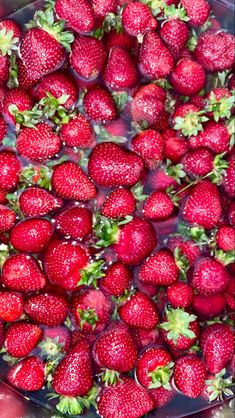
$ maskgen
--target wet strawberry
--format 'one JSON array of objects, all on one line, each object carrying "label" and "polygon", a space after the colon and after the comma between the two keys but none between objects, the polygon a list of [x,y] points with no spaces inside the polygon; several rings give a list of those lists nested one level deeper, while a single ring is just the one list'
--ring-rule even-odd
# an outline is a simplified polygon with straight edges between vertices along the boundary
[{"label": "wet strawberry", "polygon": [[164,131],[162,137],[163,137],[163,141],[164,153],[165,158],[169,159],[172,163],[176,164],[180,162],[185,153],[187,152],[189,147],[188,142],[186,139],[177,136],[177,134],[174,130],[170,129]]},{"label": "wet strawberry", "polygon": [[13,227],[16,221],[16,215],[14,211],[8,207],[4,205],[0,205],[0,233],[8,231]]},{"label": "wet strawberry", "polygon": [[4,152],[4,150],[0,152],[0,188],[3,190],[10,191],[15,189],[19,181],[19,174],[21,169],[21,165],[15,153],[10,151],[5,150]]},{"label": "wet strawberry", "polygon": [[205,365],[202,360],[194,355],[187,355],[182,357],[176,361],[174,376],[174,381],[176,386],[182,393],[191,398],[197,398],[201,393],[204,387],[205,382],[207,374]]},{"label": "wet strawberry", "polygon": [[29,252],[38,253],[42,251],[48,243],[51,237],[53,232],[51,223],[45,219],[29,219],[23,220],[15,225],[11,231],[10,236],[10,240],[13,247],[19,251],[25,252]]},{"label": "wet strawberry", "polygon": [[165,193],[160,191],[156,191],[151,194],[147,199],[145,203],[143,211],[146,218],[156,221],[166,219],[173,213],[174,209],[174,205],[170,197]]},{"label": "wet strawberry", "polygon": [[104,123],[110,121],[115,120],[117,116],[117,109],[114,101],[110,93],[103,88],[96,87],[89,90],[86,94],[83,101],[84,109],[87,115],[95,122],[102,122]]},{"label": "wet strawberry", "polygon": [[12,366],[8,372],[7,377],[8,381],[14,386],[19,389],[27,391],[35,391],[39,390],[43,387],[45,378],[45,369],[42,361],[38,358],[34,356],[29,357],[24,359],[19,361],[19,362]]},{"label": "wet strawberry", "polygon": [[89,148],[93,145],[94,141],[94,136],[92,126],[90,122],[81,114],[78,114],[71,118],[68,123],[67,123],[62,126],[60,135],[61,139],[67,146],[72,147],[84,148],[85,149]]},{"label": "wet strawberry", "polygon": [[75,0],[56,0],[55,9],[57,16],[61,19],[65,19],[68,23],[69,27],[70,27],[75,31],[79,33],[86,33],[91,32],[94,27],[95,19],[94,12],[88,0],[81,0],[79,3]]},{"label": "wet strawberry", "polygon": [[68,236],[74,239],[82,239],[91,234],[92,230],[92,214],[89,209],[75,204],[76,205],[70,205],[66,207],[61,211],[57,214],[56,214],[54,218],[55,222],[55,227],[59,233],[65,236]]},{"label": "wet strawberry", "polygon": [[23,313],[23,297],[20,293],[12,292],[0,292],[0,318],[6,322],[13,322],[19,320],[21,316]]},{"label": "wet strawberry", "polygon": [[146,5],[139,2],[132,2],[125,7],[122,14],[122,23],[125,31],[129,34],[133,36],[144,35],[148,31],[156,29],[157,25],[157,20],[153,16],[150,10]]},{"label": "wet strawberry", "polygon": [[176,18],[172,18],[164,22],[160,29],[160,35],[172,54],[175,58],[178,58],[180,54],[186,45],[187,42],[189,38],[189,33],[190,35],[189,29],[186,23],[181,20]]},{"label": "wet strawberry", "polygon": [[204,257],[197,261],[194,267],[192,282],[192,285],[199,294],[207,295],[211,295],[222,292],[224,291],[228,284],[230,276],[228,272],[224,266],[220,262],[213,258]]},{"label": "wet strawberry", "polygon": [[157,131],[148,129],[148,130],[142,132],[137,135],[133,138],[131,143],[132,145],[132,149],[143,158],[144,161],[147,166],[152,169],[157,167],[163,159],[163,142],[161,134]]},{"label": "wet strawberry", "polygon": [[130,269],[121,262],[117,261],[107,268],[105,275],[99,282],[102,290],[103,290],[110,295],[117,297],[122,295],[125,291],[129,289],[132,281],[132,273]]},{"label": "wet strawberry", "polygon": [[177,266],[174,258],[171,252],[167,249],[162,249],[153,255],[142,264],[139,275],[141,281],[157,285],[162,285],[167,286],[173,283],[177,280],[179,274],[179,270]]},{"label": "wet strawberry", "polygon": [[4,138],[7,132],[7,125],[5,121],[1,116],[0,119],[0,143],[1,145],[2,141]]},{"label": "wet strawberry", "polygon": [[235,248],[234,228],[231,226],[223,225],[219,227],[217,232],[216,239],[217,246],[224,251],[233,251]]},{"label": "wet strawberry", "polygon": [[181,282],[176,282],[167,288],[167,298],[169,302],[173,308],[184,308],[186,309],[192,306],[194,299],[194,295],[193,288],[189,285],[185,283]]},{"label": "wet strawberry", "polygon": [[163,115],[164,108],[164,104],[166,97],[164,90],[160,87],[153,84],[149,84],[140,88],[135,95],[131,104],[131,112],[133,120],[145,128],[148,127],[154,127],[159,124],[160,120]]},{"label": "wet strawberry", "polygon": [[62,200],[46,190],[36,187],[31,187],[26,189],[20,194],[19,201],[19,205],[20,209],[25,216],[33,217],[42,216],[46,215],[53,211],[54,211],[62,206]]},{"label": "wet strawberry", "polygon": [[151,329],[155,327],[159,321],[159,317],[155,303],[145,294],[137,291],[134,295],[130,296],[130,297],[119,309],[119,313],[120,319],[126,323],[130,327],[147,329]]},{"label": "wet strawberry", "polygon": [[8,328],[5,334],[4,342],[4,346],[8,354],[13,357],[20,358],[28,356],[31,352],[37,345],[40,340],[42,332],[39,326],[24,322],[17,322],[11,324]]},{"label": "wet strawberry", "polygon": [[193,308],[199,317],[203,319],[209,319],[217,316],[223,313],[225,309],[226,305],[226,300],[225,296],[221,293],[216,293],[218,294],[206,296],[202,295],[195,295],[193,303]]},{"label": "wet strawberry", "polygon": [[62,324],[65,320],[69,312],[68,304],[65,298],[59,295],[46,293],[42,293],[40,294],[34,295],[28,298],[24,304],[24,310],[30,319],[32,321],[41,325],[46,325],[51,327],[56,326]]},{"label": "wet strawberry", "polygon": [[203,25],[207,20],[209,16],[210,12],[210,7],[207,1],[203,0],[197,0],[193,3],[188,0],[182,0],[182,5],[186,11],[187,15],[189,18],[189,24],[194,27],[199,27]]},{"label": "wet strawberry", "polygon": [[110,51],[106,67],[103,74],[103,78],[105,83],[108,88],[114,90],[126,88],[130,88],[138,82],[138,74],[134,64],[127,50],[120,47],[113,47]]},{"label": "wet strawberry", "polygon": [[230,135],[226,126],[221,123],[217,123],[213,121],[210,121],[205,124],[203,128],[203,132],[198,133],[196,136],[191,136],[189,140],[190,147],[193,149],[196,149],[200,147],[204,147],[209,148],[213,152],[218,153],[228,152],[229,149]]},{"label": "wet strawberry", "polygon": [[176,66],[171,73],[170,77],[170,81],[177,93],[187,96],[191,96],[196,94],[200,92],[204,87],[206,82],[206,78],[204,70],[202,66],[195,61],[187,59],[183,59],[178,62]]},{"label": "wet strawberry", "polygon": [[25,91],[22,89],[18,88],[14,88],[14,89],[9,90],[6,94],[3,101],[3,114],[6,121],[15,125],[18,121],[17,116],[14,115],[14,111],[25,112],[23,111],[31,110],[33,106],[33,101],[29,94]]}]

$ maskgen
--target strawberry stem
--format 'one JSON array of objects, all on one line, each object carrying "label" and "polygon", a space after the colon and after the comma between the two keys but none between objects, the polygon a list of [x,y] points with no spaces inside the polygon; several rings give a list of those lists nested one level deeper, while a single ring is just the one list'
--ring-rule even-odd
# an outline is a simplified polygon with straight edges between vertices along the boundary
[{"label": "strawberry stem", "polygon": [[190,339],[196,338],[195,337],[195,333],[191,330],[189,329],[190,325],[190,323],[195,321],[197,317],[194,315],[190,314],[186,312],[182,309],[176,308],[178,309],[171,309],[167,310],[166,315],[167,321],[161,324],[160,323],[160,328],[166,331],[168,331],[167,336],[168,340],[173,340],[174,343],[177,343],[177,341],[180,336],[184,336]]},{"label": "strawberry stem", "polygon": [[14,34],[12,30],[8,31],[7,30],[6,28],[2,28],[0,31],[0,51],[2,56],[11,55],[14,50],[15,52],[18,48],[19,38],[17,37],[13,38]]},{"label": "strawberry stem", "polygon": [[97,261],[90,264],[85,268],[81,270],[80,271],[81,278],[80,279],[78,283],[78,286],[86,285],[87,286],[93,286],[94,288],[98,288],[97,280],[105,276],[104,270],[105,262],[103,259]]},{"label": "strawberry stem", "polygon": [[148,376],[151,377],[152,382],[149,386],[149,389],[156,389],[162,387],[170,391],[172,390],[172,388],[169,382],[173,372],[174,363],[172,362],[171,362],[164,366],[160,366],[153,370],[152,372],[148,373]]}]

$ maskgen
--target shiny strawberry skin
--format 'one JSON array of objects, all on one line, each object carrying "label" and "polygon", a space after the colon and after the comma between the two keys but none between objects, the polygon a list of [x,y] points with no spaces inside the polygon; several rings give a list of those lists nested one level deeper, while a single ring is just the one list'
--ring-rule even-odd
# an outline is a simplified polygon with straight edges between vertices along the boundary
[{"label": "shiny strawberry skin", "polygon": [[33,106],[33,100],[29,94],[27,92],[20,88],[15,88],[10,90],[6,93],[6,94],[3,101],[3,113],[5,120],[9,123],[15,124],[16,122],[14,117],[10,112],[10,111],[9,107],[13,105],[17,106],[18,110],[21,111],[31,110]]},{"label": "shiny strawberry skin", "polygon": [[63,203],[62,200],[46,190],[36,187],[31,187],[26,189],[20,194],[19,201],[20,210],[22,211],[25,216],[32,217],[43,216],[49,214],[49,213],[58,209],[62,206]]},{"label": "shiny strawberry skin", "polygon": [[216,237],[216,242],[218,247],[224,251],[233,251],[235,248],[234,228],[232,226],[222,225],[223,226],[219,226]]},{"label": "shiny strawberry skin", "polygon": [[45,325],[50,327],[59,325],[63,323],[67,317],[69,312],[68,304],[65,298],[61,295],[45,293],[34,295],[28,298],[24,304],[24,310],[30,319],[32,321],[41,325]]},{"label": "shiny strawberry skin", "polygon": [[141,281],[158,285],[164,285],[164,286],[173,284],[177,279],[179,274],[179,270],[172,254],[168,249],[162,249],[153,255],[142,264],[139,275]]},{"label": "shiny strawberry skin", "polygon": [[225,125],[221,123],[217,123],[213,121],[208,121],[204,126],[204,130],[196,136],[191,136],[189,140],[190,148],[195,149],[201,147],[205,147],[209,149],[213,152],[218,153],[228,152],[229,148],[230,135]]},{"label": "shiny strawberry skin", "polygon": [[193,290],[191,286],[183,282],[176,282],[167,288],[167,298],[169,302],[173,308],[189,308],[193,303],[194,298],[194,294]]},{"label": "shiny strawberry skin", "polygon": [[70,205],[66,207],[54,217],[56,230],[61,234],[65,236],[69,236],[74,239],[78,239],[80,240],[91,234],[92,230],[92,214],[89,209],[75,204],[76,205]]},{"label": "shiny strawberry skin", "polygon": [[227,194],[229,196],[232,198],[234,197],[235,189],[235,173],[234,175],[235,169],[235,159],[232,155],[228,160],[228,163],[229,165],[225,172],[223,180],[223,187]]},{"label": "shiny strawberry skin", "polygon": [[152,300],[145,294],[140,292],[137,292],[129,298],[119,309],[119,313],[120,319],[126,323],[130,327],[147,329],[151,329],[155,327],[159,321],[159,317],[156,306]]},{"label": "shiny strawberry skin", "polygon": [[94,11],[95,15],[95,18],[99,20],[100,19],[104,19],[108,13],[115,13],[117,5],[117,0],[92,0],[92,7]]},{"label": "shiny strawberry skin", "polygon": [[177,360],[175,368],[174,377],[175,384],[180,391],[187,396],[191,398],[197,398],[201,393],[203,389],[207,375],[206,368],[202,360],[194,355],[186,355]]},{"label": "shiny strawberry skin", "polygon": [[20,38],[21,34],[21,28],[19,24],[15,21],[12,19],[5,19],[0,22],[0,30],[3,29],[5,29],[7,33],[8,32],[12,31],[13,33],[12,38]]},{"label": "shiny strawberry skin", "polygon": [[102,88],[95,87],[86,93],[83,102],[84,109],[86,113],[89,117],[91,119],[95,122],[106,122],[114,120],[117,118],[117,109],[113,99],[110,93],[106,89]]},{"label": "shiny strawberry skin", "polygon": [[206,77],[205,72],[202,66],[195,61],[191,60],[185,58],[179,61],[176,66],[171,73],[170,77],[170,81],[177,93],[187,96],[192,96],[200,92],[204,88],[206,81]]},{"label": "shiny strawberry skin", "polygon": [[163,143],[164,153],[165,158],[169,159],[173,164],[179,163],[188,150],[189,149],[188,140],[185,139],[177,136],[177,135],[175,131],[176,130],[168,129],[164,131],[162,135],[163,139]]},{"label": "shiny strawberry skin", "polygon": [[7,132],[7,125],[5,121],[1,116],[0,119],[0,143],[1,145],[2,141],[4,138]]},{"label": "shiny strawberry skin", "polygon": [[18,358],[27,357],[31,352],[37,345],[40,340],[42,332],[39,326],[24,322],[17,322],[11,324],[8,328],[5,334],[4,345],[6,350],[9,355]]},{"label": "shiny strawberry skin", "polygon": [[196,291],[200,294],[207,295],[212,295],[218,293],[223,292],[228,285],[230,276],[228,272],[224,266],[220,262],[213,258],[208,257],[204,257],[199,259],[195,265],[194,268],[192,280],[192,285]]},{"label": "shiny strawberry skin", "polygon": [[23,313],[23,297],[20,293],[12,292],[0,292],[0,318],[6,322],[13,322],[20,319],[20,318]]},{"label": "shiny strawberry skin", "polygon": [[136,370],[136,375],[138,380],[140,384],[147,388],[149,388],[152,382],[151,376],[148,375],[159,367],[163,367],[168,365],[172,360],[170,355],[165,349],[157,347],[153,347],[144,351],[140,356],[137,363]]},{"label": "shiny strawberry skin", "polygon": [[94,27],[95,19],[94,12],[88,0],[82,0],[78,2],[75,0],[56,0],[55,9],[57,16],[61,19],[65,19],[68,23],[69,27],[71,27],[75,32],[82,33],[87,33],[91,31]]},{"label": "shiny strawberry skin", "polygon": [[153,128],[158,125],[163,115],[164,108],[164,104],[166,97],[164,90],[160,87],[150,83],[149,85],[143,86],[139,89],[135,95],[131,104],[131,113],[133,121],[138,123],[138,124]]},{"label": "shiny strawberry skin", "polygon": [[136,39],[124,32],[118,32],[117,33],[115,29],[107,33],[104,37],[104,42],[107,47],[108,50],[112,49],[112,48],[117,46],[120,47],[130,50],[135,47],[136,43]]},{"label": "shiny strawberry skin", "polygon": [[130,269],[122,263],[118,261],[117,261],[107,268],[106,272],[105,277],[101,278],[100,282],[100,286],[102,290],[111,295],[117,297],[122,295],[125,291],[129,289],[132,281],[132,273]]},{"label": "shiny strawberry skin", "polygon": [[144,35],[147,31],[156,29],[157,25],[157,20],[153,16],[150,10],[146,5],[139,2],[133,2],[125,6],[122,15],[122,22],[125,32],[133,36]]},{"label": "shiny strawberry skin", "polygon": [[128,215],[130,215],[135,211],[136,205],[136,201],[133,194],[130,190],[122,188],[115,189],[107,196],[105,201],[102,206],[101,211],[103,216],[110,218],[124,218]]},{"label": "shiny strawberry skin", "polygon": [[201,177],[209,173],[213,170],[213,165],[214,157],[211,151],[205,148],[197,148],[197,149],[187,152],[183,158],[182,161],[184,168],[187,174]]},{"label": "shiny strawberry skin", "polygon": [[175,58],[179,58],[178,57],[188,41],[190,32],[188,27],[187,24],[179,19],[175,18],[174,20],[173,18],[164,22],[160,29],[160,35],[172,54]]},{"label": "shiny strawberry skin", "polygon": [[203,0],[197,0],[193,3],[189,0],[182,0],[182,5],[186,11],[187,15],[190,19],[189,20],[189,25],[195,27],[199,27],[203,25],[207,20],[209,16],[210,12],[210,7],[207,1]]},{"label": "shiny strawberry skin", "polygon": [[132,149],[144,159],[145,163],[148,167],[153,169],[157,167],[163,159],[163,140],[161,134],[157,131],[150,129],[147,130],[140,133],[132,139]]},{"label": "shiny strawberry skin", "polygon": [[52,235],[53,231],[52,224],[48,220],[44,219],[36,218],[38,219],[27,219],[23,220],[15,225],[11,231],[10,236],[10,240],[15,249],[19,251],[26,252],[38,253],[42,251],[48,243]]},{"label": "shiny strawberry skin", "polygon": [[203,319],[209,319],[217,316],[223,313],[225,309],[226,305],[226,300],[225,296],[221,293],[216,293],[218,294],[206,296],[202,295],[195,295],[193,303],[193,308],[198,316]]},{"label": "shiny strawberry skin", "polygon": [[3,205],[0,205],[0,233],[7,231],[9,231],[14,225],[16,221],[16,215],[14,211],[7,206]]},{"label": "shiny strawberry skin", "polygon": [[19,174],[21,169],[21,165],[15,153],[6,150],[0,152],[0,188],[3,190],[9,191],[14,190],[17,185],[19,181]]},{"label": "shiny strawberry skin", "polygon": [[27,391],[36,391],[42,389],[43,385],[44,385],[45,375],[44,365],[40,359],[34,356],[31,356],[21,360],[10,368],[8,372],[7,377],[8,381],[14,386],[19,389]]},{"label": "shiny strawberry skin", "polygon": [[138,74],[135,66],[127,50],[120,47],[114,47],[110,50],[108,61],[103,74],[103,78],[106,85],[109,89],[116,90],[126,88],[130,88],[135,85],[138,81]]},{"label": "shiny strawberry skin", "polygon": [[174,205],[170,197],[165,193],[160,191],[156,191],[151,194],[147,199],[145,203],[143,211],[146,218],[156,221],[167,219],[173,212],[174,210]]},{"label": "shiny strawberry skin", "polygon": [[94,135],[91,123],[81,114],[78,114],[71,119],[67,123],[62,126],[60,135],[61,139],[67,146],[72,147],[76,147],[85,149],[89,148],[93,145],[94,141]]},{"label": "shiny strawberry skin", "polygon": [[7,82],[9,77],[9,73],[10,65],[9,60],[7,56],[2,56],[1,52],[0,54],[0,86],[4,86],[6,82]]}]

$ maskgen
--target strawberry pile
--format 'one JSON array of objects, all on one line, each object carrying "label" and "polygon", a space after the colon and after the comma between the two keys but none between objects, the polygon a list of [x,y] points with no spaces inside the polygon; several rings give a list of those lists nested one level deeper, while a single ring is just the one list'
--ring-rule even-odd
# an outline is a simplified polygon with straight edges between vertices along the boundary
[{"label": "strawberry pile", "polygon": [[232,327],[235,307],[233,274],[235,270],[234,146],[234,36],[223,29],[205,0],[140,0],[49,0],[23,28],[11,18],[0,22],[0,340],[2,360],[7,363],[7,381],[20,391],[48,390],[50,401],[62,414],[78,415],[93,406],[102,418],[139,418],[151,411],[169,404],[180,393],[193,400],[200,397],[209,402],[232,396],[232,386],[234,334]]}]

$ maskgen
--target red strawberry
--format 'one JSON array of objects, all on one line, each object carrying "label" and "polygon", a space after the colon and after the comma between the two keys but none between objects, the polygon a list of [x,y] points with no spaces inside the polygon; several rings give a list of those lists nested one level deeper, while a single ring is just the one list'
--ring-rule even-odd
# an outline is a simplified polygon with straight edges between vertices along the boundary
[{"label": "red strawberry", "polygon": [[173,18],[168,20],[163,23],[160,29],[160,35],[172,54],[175,58],[178,58],[180,54],[186,45],[187,41],[188,41],[190,32],[188,27],[186,23],[181,20],[176,18]]},{"label": "red strawberry", "polygon": [[62,211],[55,215],[54,219],[56,228],[62,235],[71,237],[73,239],[80,239],[80,240],[84,238],[92,232],[92,215],[91,211],[87,208],[74,204],[76,205],[70,205],[66,207]]},{"label": "red strawberry", "polygon": [[204,176],[212,171],[213,171],[214,165],[214,157],[211,151],[205,148],[197,148],[197,149],[187,152],[183,158],[182,161],[184,171],[189,175],[196,176]]},{"label": "red strawberry", "polygon": [[97,334],[103,330],[109,321],[111,315],[112,307],[110,299],[104,295],[102,291],[95,289],[86,289],[77,295],[73,297],[71,311],[74,317],[76,323],[84,333],[95,333]]},{"label": "red strawberry", "polygon": [[25,112],[23,111],[31,110],[33,106],[33,101],[29,94],[25,91],[19,88],[15,88],[10,90],[6,93],[6,94],[3,101],[3,113],[5,120],[9,123],[16,124],[16,122],[18,122],[17,116],[14,115],[14,109],[16,106],[16,111]]},{"label": "red strawberry", "polygon": [[227,88],[221,87],[213,89],[208,93],[207,98],[208,102],[207,106],[209,115],[212,119],[213,117],[216,122],[224,118],[230,118],[232,110],[234,106],[234,99],[231,93]]},{"label": "red strawberry", "polygon": [[165,158],[170,160],[173,164],[175,164],[179,163],[184,155],[188,150],[189,147],[188,142],[186,139],[178,137],[176,132],[171,129],[167,129],[169,130],[164,131],[162,135],[163,139],[164,153]]},{"label": "red strawberry", "polygon": [[101,186],[105,187],[126,186],[132,186],[139,181],[143,170],[143,162],[141,158],[130,151],[123,148],[115,143],[108,142],[106,143],[98,144],[93,150],[89,158],[88,168],[89,174],[94,182]]},{"label": "red strawberry", "polygon": [[175,282],[179,275],[179,270],[177,266],[174,258],[171,252],[167,249],[162,249],[145,261],[141,267],[139,275],[141,281],[149,283],[156,285],[160,285],[167,286]]},{"label": "red strawberry", "polygon": [[165,387],[161,387],[157,389],[150,389],[148,392],[150,396],[154,402],[154,406],[155,408],[159,408],[163,407],[167,405],[173,400],[176,395],[175,390],[170,390],[163,388]]},{"label": "red strawberry", "polygon": [[110,51],[108,60],[103,76],[104,81],[107,87],[114,90],[125,88],[130,88],[138,82],[138,74],[135,66],[127,50],[120,47],[113,47]]},{"label": "red strawberry", "polygon": [[62,324],[68,316],[69,309],[68,308],[68,304],[66,300],[63,296],[55,294],[44,293],[29,297],[24,304],[24,310],[26,314],[27,314],[31,321],[35,322],[41,325],[46,325],[51,327]]},{"label": "red strawberry", "polygon": [[209,319],[217,316],[223,313],[225,309],[226,305],[226,300],[225,296],[221,293],[216,293],[218,294],[206,296],[202,295],[195,295],[193,303],[193,308],[194,310],[200,318],[205,319]]},{"label": "red strawberry", "polygon": [[18,153],[25,158],[35,161],[39,162],[48,160],[54,156],[60,151],[61,145],[61,141],[58,135],[54,133],[51,127],[46,123],[39,123],[36,128],[28,127],[24,127],[21,131],[17,139],[17,143],[16,145]]},{"label": "red strawberry", "polygon": [[193,3],[189,0],[182,0],[182,5],[186,11],[187,15],[189,18],[189,24],[194,27],[199,27],[203,25],[207,20],[209,16],[210,12],[210,7],[209,3],[205,0],[197,0]]},{"label": "red strawberry", "polygon": [[201,132],[196,136],[191,136],[189,140],[190,148],[195,149],[201,147],[209,148],[212,152],[219,153],[228,152],[229,149],[230,135],[226,126],[221,123],[217,123],[213,121],[210,121],[205,124],[203,128],[203,132]]},{"label": "red strawberry", "polygon": [[4,204],[8,203],[8,201],[6,197],[7,193],[6,191],[0,189],[0,204]]},{"label": "red strawberry", "polygon": [[234,175],[235,169],[235,160],[234,156],[230,156],[232,157],[229,157],[228,162],[229,165],[225,172],[223,180],[223,185],[225,192],[226,190],[227,195],[233,198],[235,193],[235,173]]},{"label": "red strawberry", "polygon": [[31,88],[34,86],[41,80],[41,76],[39,75],[31,75],[30,71],[24,62],[20,59],[17,60],[18,69],[18,73],[19,87],[26,90]]},{"label": "red strawberry", "polygon": [[132,273],[130,269],[121,262],[117,261],[107,268],[105,275],[99,282],[102,290],[103,290],[110,295],[117,297],[122,295],[125,291],[129,289],[132,281]]},{"label": "red strawberry", "polygon": [[150,345],[156,344],[159,340],[159,331],[155,328],[146,330],[146,329],[137,328],[133,328],[131,331],[135,341],[139,350],[141,350],[146,347]]},{"label": "red strawberry", "polygon": [[164,220],[168,218],[173,213],[174,209],[174,205],[170,197],[165,193],[160,191],[156,191],[151,194],[147,199],[144,206],[143,212],[145,216],[146,217],[154,221]]},{"label": "red strawberry", "polygon": [[63,326],[54,326],[56,327],[46,328],[43,331],[43,336],[38,346],[40,349],[40,356],[44,356],[48,359],[54,358],[61,354],[68,352],[71,346],[71,340],[72,340],[70,331],[67,327]]},{"label": "red strawberry", "polygon": [[130,215],[135,211],[136,205],[136,200],[132,191],[127,189],[121,188],[114,189],[107,197],[105,201],[102,206],[101,211],[102,215],[111,218],[124,218],[128,215]]},{"label": "red strawberry", "polygon": [[213,258],[208,257],[204,257],[197,261],[194,268],[192,280],[192,284],[194,288],[199,294],[208,295],[214,295],[212,294],[223,292],[228,285],[230,276],[226,269],[220,262]]},{"label": "red strawberry", "polygon": [[171,73],[170,77],[170,81],[176,92],[182,95],[188,96],[192,96],[200,92],[204,88],[206,81],[205,71],[202,66],[195,61],[191,60],[185,58],[179,61],[176,66]]},{"label": "red strawberry", "polygon": [[183,216],[186,221],[192,224],[196,224],[205,228],[210,229],[217,225],[221,215],[222,211],[219,193],[217,187],[213,184],[208,181],[204,181],[197,184],[194,188],[190,196],[189,196],[183,209]]},{"label": "red strawberry", "polygon": [[42,332],[39,326],[24,322],[17,322],[10,325],[5,333],[4,346],[7,352],[10,356],[20,358],[28,356],[31,352],[37,345],[41,337]]},{"label": "red strawberry", "polygon": [[96,19],[102,19],[106,17],[109,13],[115,13],[117,5],[117,0],[92,0],[92,7],[94,11]]},{"label": "red strawberry", "polygon": [[131,143],[133,150],[143,158],[145,163],[148,167],[152,169],[157,167],[163,159],[163,140],[161,134],[157,131],[148,129],[148,130],[142,132],[133,138]]},{"label": "red strawberry", "polygon": [[42,289],[46,284],[46,280],[44,275],[40,268],[39,264],[37,262],[32,256],[23,254],[15,254],[8,258],[3,265],[2,270],[2,275],[1,280],[4,285],[8,288],[15,291],[20,291],[24,292],[35,291]]},{"label": "red strawberry", "polygon": [[19,251],[26,252],[30,252],[37,253],[42,251],[48,243],[52,235],[52,227],[51,223],[47,220],[38,218],[32,219],[33,218],[23,220],[15,225],[11,231],[10,236],[10,240],[15,249]]},{"label": "red strawberry", "polygon": [[0,205],[0,233],[7,231],[9,231],[14,225],[16,221],[16,215],[14,211],[8,207],[3,205]]},{"label": "red strawberry", "polygon": [[0,31],[3,29],[5,29],[7,35],[10,33],[8,32],[12,32],[11,36],[11,40],[13,38],[20,38],[21,34],[21,28],[17,22],[12,19],[5,19],[0,22]]},{"label": "red strawberry", "polygon": [[152,80],[164,78],[168,76],[173,67],[174,63],[173,58],[170,52],[167,48],[163,43],[157,33],[153,31],[149,31],[151,32],[146,33],[144,37],[143,42],[141,46],[139,58],[139,68],[143,76],[144,76]]},{"label": "red strawberry", "polygon": [[21,294],[14,292],[0,292],[0,318],[6,322],[11,322],[19,320],[21,316],[23,313],[23,297]]},{"label": "red strawberry", "polygon": [[[96,194],[96,190],[94,186],[88,177],[80,167],[76,163],[70,162],[65,162],[55,167],[52,176],[52,187],[55,193],[61,197],[65,199],[80,200],[86,201],[94,198]],[[79,183],[79,189],[77,186]]]},{"label": "red strawberry", "polygon": [[104,42],[108,50],[109,50],[114,47],[120,47],[125,48],[129,50],[133,49],[136,45],[136,39],[124,32],[118,32],[114,29],[104,35]]},{"label": "red strawberry", "polygon": [[8,80],[9,76],[9,72],[10,66],[9,58],[7,56],[3,56],[0,51],[0,86],[4,86]]},{"label": "red strawberry", "polygon": [[127,299],[127,300],[118,310],[120,318],[123,321],[130,327],[148,329],[155,328],[159,321],[159,317],[155,303],[145,294],[138,291]]},{"label": "red strawberry", "polygon": [[80,33],[87,33],[93,31],[95,21],[94,12],[91,5],[87,0],[83,0],[79,1],[79,3],[75,0],[56,0],[55,9],[56,14],[59,18],[67,21],[69,26],[75,31]]},{"label": "red strawberry", "polygon": [[193,290],[191,286],[185,283],[181,282],[177,282],[167,288],[167,298],[169,302],[173,308],[188,308],[193,304],[194,298],[194,294]]},{"label": "red strawberry", "polygon": [[208,369],[212,373],[217,373],[227,366],[232,359],[234,354],[234,332],[228,325],[219,323],[207,326],[202,333],[200,343],[202,350],[204,360]]},{"label": "red strawberry", "polygon": [[125,31],[129,34],[133,36],[144,35],[148,31],[156,29],[157,25],[157,20],[153,16],[149,7],[146,5],[139,2],[132,2],[125,7],[122,13],[122,24]]},{"label": "red strawberry", "polygon": [[194,355],[185,355],[176,361],[175,368],[174,377],[174,381],[176,386],[182,393],[188,397],[193,398],[199,397],[204,387],[207,374],[206,368],[202,360]]},{"label": "red strawberry", "polygon": [[89,117],[95,122],[102,122],[104,123],[116,119],[117,115],[117,109],[114,101],[111,95],[108,91],[103,88],[96,87],[89,90],[86,94],[83,101],[84,110]]},{"label": "red strawberry", "polygon": [[146,389],[137,384],[133,378],[124,377],[117,385],[104,387],[99,396],[97,407],[98,414],[104,418],[113,418],[118,410],[119,418],[134,418],[141,417],[151,411],[154,407],[153,402],[148,393]]},{"label": "red strawberry", "polygon": [[0,188],[5,191],[10,191],[16,187],[19,181],[19,174],[21,167],[21,165],[15,153],[6,150],[0,152]]},{"label": "red strawberry", "polygon": [[36,391],[42,389],[43,385],[44,385],[45,375],[44,365],[40,359],[34,356],[31,356],[22,360],[17,363],[11,367],[7,374],[7,380],[14,386],[19,389],[26,391]]},{"label": "red strawberry", "polygon": [[77,114],[77,115],[70,119],[68,123],[67,123],[62,126],[60,135],[61,139],[67,146],[74,147],[82,148],[86,149],[91,147],[94,142],[94,135],[92,126],[90,122],[81,114]]},{"label": "red strawberry", "polygon": [[0,116],[0,143],[1,145],[2,141],[7,133],[7,125],[4,119]]},{"label": "red strawberry", "polygon": [[25,216],[33,217],[42,216],[46,215],[55,210],[61,207],[63,203],[62,200],[46,190],[36,187],[31,187],[24,190],[20,195],[19,199],[19,203],[20,209]]},{"label": "red strawberry", "polygon": [[216,237],[216,242],[218,247],[224,251],[233,251],[235,248],[234,228],[232,226],[222,225],[223,226],[219,226]]},{"label": "red strawberry", "polygon": [[164,104],[166,97],[165,91],[160,87],[156,85],[150,83],[149,85],[143,86],[139,89],[135,95],[131,104],[131,112],[133,121],[143,126],[144,128],[149,127],[154,127],[158,125],[163,115],[164,108]]},{"label": "red strawberry", "polygon": [[229,69],[233,66],[234,62],[234,36],[231,34],[224,31],[219,31],[217,32],[206,32],[200,36],[194,53],[197,60],[206,70],[211,72],[218,71],[223,71]]}]

